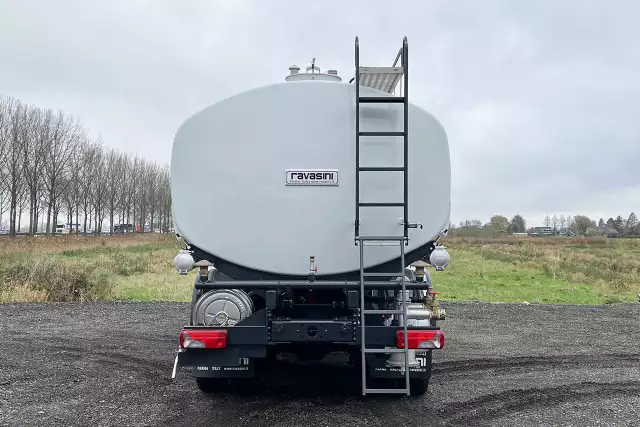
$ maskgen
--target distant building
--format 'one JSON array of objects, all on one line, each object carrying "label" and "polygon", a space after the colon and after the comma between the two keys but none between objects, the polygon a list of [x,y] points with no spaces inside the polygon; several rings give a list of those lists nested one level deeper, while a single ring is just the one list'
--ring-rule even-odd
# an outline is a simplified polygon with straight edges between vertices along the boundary
[{"label": "distant building", "polygon": [[530,236],[551,236],[555,234],[553,228],[549,227],[533,227],[533,228],[529,233]]},{"label": "distant building", "polygon": [[561,236],[565,236],[569,237],[574,236],[578,236],[576,235],[578,234],[571,230],[566,228],[563,228],[558,231],[558,235]]},{"label": "distant building", "polygon": [[620,233],[614,228],[610,227],[607,227],[605,231],[604,235],[610,238],[614,238],[619,237]]}]

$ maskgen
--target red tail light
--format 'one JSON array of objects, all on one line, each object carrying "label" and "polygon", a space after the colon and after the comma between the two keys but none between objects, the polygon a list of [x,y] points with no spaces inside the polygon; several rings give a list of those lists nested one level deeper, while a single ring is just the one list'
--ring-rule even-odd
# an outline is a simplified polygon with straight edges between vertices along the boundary
[{"label": "red tail light", "polygon": [[181,331],[179,339],[180,339],[180,348],[196,348],[219,349],[227,347],[227,330],[222,330],[204,329],[200,330],[194,329],[186,329]]},{"label": "red tail light", "polygon": [[[444,346],[444,332],[441,330],[408,330],[408,335],[407,337],[409,349],[442,349]],[[396,335],[397,337],[397,348],[404,348],[404,334],[403,330],[399,330]]]}]

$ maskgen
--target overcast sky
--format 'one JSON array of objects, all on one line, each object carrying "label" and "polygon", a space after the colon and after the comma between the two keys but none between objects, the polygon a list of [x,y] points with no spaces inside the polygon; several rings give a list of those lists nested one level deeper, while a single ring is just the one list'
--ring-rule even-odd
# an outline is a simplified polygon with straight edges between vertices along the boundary
[{"label": "overcast sky", "polygon": [[[173,136],[183,120],[208,104],[250,88],[283,80],[293,62],[304,68],[314,56],[322,69],[335,68],[346,81],[353,75],[353,37],[360,36],[362,62],[368,65],[391,65],[403,36],[408,36],[410,51],[410,101],[430,111],[444,126],[449,137],[452,173],[452,220],[475,219],[488,220],[493,213],[524,215],[528,225],[538,225],[546,214],[588,214],[595,219],[640,211],[640,1],[405,1],[383,2],[376,0],[347,1],[207,0],[176,1],[164,0],[40,0],[0,0],[0,92],[40,106],[58,108],[79,117],[94,135],[102,134],[105,144],[168,164]],[[437,191],[437,184],[431,181],[428,191]]]}]

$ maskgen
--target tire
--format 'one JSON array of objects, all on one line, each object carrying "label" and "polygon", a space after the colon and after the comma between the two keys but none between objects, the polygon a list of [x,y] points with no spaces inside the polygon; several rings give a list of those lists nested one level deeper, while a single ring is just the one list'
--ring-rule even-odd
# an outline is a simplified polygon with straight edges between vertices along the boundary
[{"label": "tire", "polygon": [[427,392],[430,380],[432,369],[432,353],[430,350],[427,354],[427,362],[426,366],[427,372],[427,378],[418,378],[410,379],[410,396],[422,396]]},{"label": "tire", "polygon": [[199,390],[205,393],[209,393],[220,392],[226,390],[228,386],[228,379],[218,378],[214,378],[196,377],[196,384]]},{"label": "tire", "polygon": [[410,379],[410,396],[421,396],[425,394],[428,389],[429,383],[429,379]]}]

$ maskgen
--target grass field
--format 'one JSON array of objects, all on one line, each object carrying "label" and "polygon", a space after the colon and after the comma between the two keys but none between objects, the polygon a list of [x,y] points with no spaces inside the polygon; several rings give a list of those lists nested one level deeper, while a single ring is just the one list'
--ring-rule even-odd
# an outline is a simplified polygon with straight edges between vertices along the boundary
[{"label": "grass field", "polygon": [[481,238],[450,238],[445,242],[451,255],[451,263],[446,271],[431,273],[438,291],[442,293],[442,299],[455,300],[514,301],[537,303],[595,304],[636,301],[640,286],[640,239],[573,238],[561,237],[523,237]]},{"label": "grass field", "polygon": [[[445,242],[451,256],[451,265],[443,272],[431,272],[440,299],[539,303],[598,304],[635,301],[640,290],[640,239],[612,239],[503,237],[494,239],[448,238]],[[0,302],[94,300],[155,300],[190,301],[194,273],[181,277],[172,269],[172,260],[180,247],[173,236],[147,234],[113,237],[55,236],[21,237],[14,240],[4,237],[0,238]]]},{"label": "grass field", "polygon": [[0,302],[35,301],[105,300],[157,300],[184,301],[189,300],[193,283],[193,276],[180,276],[173,270],[172,261],[180,247],[175,237],[152,234],[147,235],[93,236],[20,237],[14,240],[6,238],[0,239]]}]

